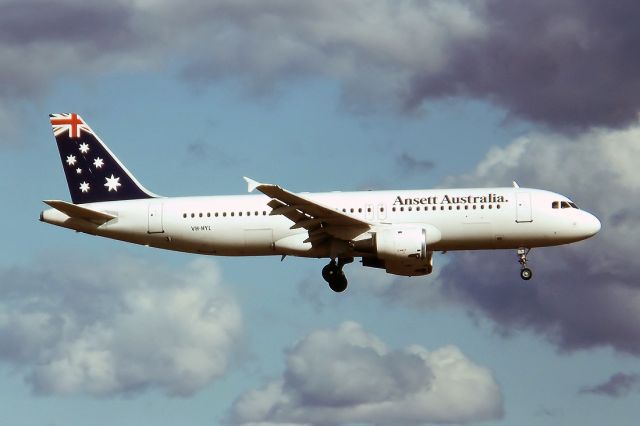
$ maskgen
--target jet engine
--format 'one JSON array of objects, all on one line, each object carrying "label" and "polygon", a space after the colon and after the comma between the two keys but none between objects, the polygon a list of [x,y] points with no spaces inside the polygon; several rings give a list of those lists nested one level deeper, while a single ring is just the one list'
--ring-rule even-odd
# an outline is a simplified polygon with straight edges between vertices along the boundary
[{"label": "jet engine", "polygon": [[382,268],[389,273],[406,276],[426,275],[432,272],[432,251],[428,249],[430,245],[439,241],[441,237],[439,230],[432,226],[394,226],[376,230],[368,240],[360,242],[355,246],[361,250],[366,243],[372,256],[363,256],[363,266]]}]

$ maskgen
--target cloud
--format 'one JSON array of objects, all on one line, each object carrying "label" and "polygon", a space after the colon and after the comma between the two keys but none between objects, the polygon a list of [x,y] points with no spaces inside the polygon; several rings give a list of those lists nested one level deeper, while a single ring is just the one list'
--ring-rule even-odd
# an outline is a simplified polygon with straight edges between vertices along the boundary
[{"label": "cloud", "polygon": [[40,98],[53,81],[92,78],[120,71],[150,71],[179,68],[183,80],[198,85],[226,79],[238,81],[252,93],[263,93],[302,78],[329,78],[341,84],[344,102],[359,109],[390,108],[412,113],[429,101],[445,98],[473,98],[492,102],[504,108],[511,115],[559,129],[582,129],[598,125],[621,127],[636,120],[640,98],[640,60],[628,53],[640,40],[640,30],[635,23],[640,12],[640,5],[630,0],[619,1],[614,8],[606,1],[563,0],[534,2],[519,0],[483,0],[469,3],[461,0],[391,0],[375,2],[348,0],[299,4],[296,0],[200,1],[175,2],[142,0],[105,2],[70,0],[16,0],[0,3],[0,97],[6,103]]},{"label": "cloud", "polygon": [[620,372],[613,375],[605,382],[591,386],[585,386],[579,390],[579,394],[591,394],[608,396],[614,398],[618,398],[626,396],[633,391],[640,391],[640,374],[629,374]]},{"label": "cloud", "polygon": [[633,23],[640,14],[640,5],[632,1],[624,0],[611,9],[608,2],[600,0],[586,2],[575,0],[545,1],[534,2],[522,0],[488,0],[486,6],[484,23],[490,30],[486,36],[457,43],[452,50],[446,66],[439,72],[418,72],[414,80],[411,104],[418,104],[435,96],[463,96],[490,100],[504,107],[510,114],[558,128],[588,128],[595,125],[622,126],[636,121],[640,97],[640,84],[634,77],[640,70],[640,60],[628,54],[628,48],[640,41],[640,30]]},{"label": "cloud", "polygon": [[461,253],[440,273],[444,283],[442,288],[448,298],[466,306],[473,312],[490,317],[503,332],[526,328],[544,335],[563,349],[569,350],[607,345],[623,352],[640,355],[640,288],[628,255],[640,249],[640,229],[633,213],[640,209],[640,171],[636,165],[640,158],[640,125],[622,131],[593,130],[576,139],[550,134],[533,134],[515,141],[507,147],[492,149],[474,171],[466,176],[449,179],[446,183],[453,186],[504,185],[515,177],[521,185],[548,189],[567,195],[598,217],[604,225],[601,233],[593,239],[567,246],[533,250],[530,256],[531,263],[537,275],[529,285],[523,285],[516,273],[504,274],[509,265],[515,265],[515,253]]},{"label": "cloud", "polygon": [[488,369],[477,365],[464,356],[457,347],[447,346],[431,351],[415,344],[402,350],[391,350],[377,337],[367,332],[357,323],[345,322],[336,329],[315,330],[286,351],[286,368],[282,376],[268,381],[258,388],[247,391],[234,402],[229,418],[232,424],[292,424],[341,424],[353,422],[383,424],[415,424],[427,422],[464,422],[499,419],[502,415],[502,396],[498,385]]},{"label": "cloud", "polygon": [[408,174],[413,173],[424,173],[429,172],[435,167],[435,163],[430,160],[419,159],[409,155],[405,152],[398,156],[396,160],[398,166],[403,172]]},{"label": "cloud", "polygon": [[[548,189],[568,196],[602,220],[602,230],[594,238],[571,245],[534,249],[529,256],[530,266],[535,271],[533,280],[525,284],[519,277],[515,250],[454,252],[434,256],[434,274],[423,278],[406,279],[380,275],[373,285],[360,288],[387,302],[396,303],[416,309],[432,309],[436,306],[460,306],[475,318],[488,319],[498,333],[506,335],[526,329],[542,336],[564,351],[606,346],[636,356],[640,356],[640,287],[633,264],[633,254],[640,250],[640,171],[640,124],[624,130],[595,129],[578,137],[563,136],[555,133],[532,133],[517,139],[505,147],[493,147],[473,171],[465,175],[446,178],[442,187],[508,186],[514,178],[521,186]],[[382,271],[372,271],[371,275],[378,274]]]},{"label": "cloud", "polygon": [[74,255],[72,259],[59,257],[36,262],[29,268],[15,267],[0,271],[0,361],[13,366],[24,373],[25,380],[34,392],[45,394],[88,394],[96,396],[109,396],[155,389],[172,396],[188,396],[198,391],[225,373],[242,327],[241,311],[233,298],[222,286],[218,268],[211,261],[200,259],[192,262],[185,268],[172,269],[137,259],[117,257],[105,261]]}]

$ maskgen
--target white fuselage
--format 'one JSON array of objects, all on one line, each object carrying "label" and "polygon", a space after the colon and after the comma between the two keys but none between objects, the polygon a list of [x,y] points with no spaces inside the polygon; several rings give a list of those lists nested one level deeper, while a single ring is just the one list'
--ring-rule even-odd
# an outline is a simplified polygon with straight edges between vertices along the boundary
[{"label": "white fuselage", "polygon": [[[578,241],[594,235],[600,228],[600,222],[588,212],[574,208],[560,208],[570,202],[566,197],[548,191],[524,188],[483,188],[479,189],[436,189],[422,190],[309,193],[303,195],[317,203],[373,224],[372,229],[401,225],[416,225],[427,228],[430,235],[437,235],[427,247],[432,251],[494,249],[551,246]],[[269,196],[254,195],[160,198],[95,203],[84,206],[114,215],[115,219],[101,225],[70,217],[55,209],[45,210],[40,217],[42,221],[96,235],[165,249],[205,254],[229,256],[286,255],[310,257],[332,257],[330,244],[315,244],[306,241],[310,235],[306,229],[292,227],[292,221],[281,215],[273,215]],[[345,229],[345,241],[365,238],[370,231],[355,236],[350,229]],[[354,247],[348,255],[363,256]],[[341,232],[334,229],[334,235]]]}]

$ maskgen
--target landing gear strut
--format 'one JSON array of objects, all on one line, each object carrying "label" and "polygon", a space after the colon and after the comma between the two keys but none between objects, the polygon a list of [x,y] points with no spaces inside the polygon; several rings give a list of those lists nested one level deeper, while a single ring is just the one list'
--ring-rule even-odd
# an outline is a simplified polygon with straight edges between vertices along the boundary
[{"label": "landing gear strut", "polygon": [[532,270],[527,267],[527,256],[530,250],[529,248],[518,248],[517,253],[521,267],[520,275],[522,279],[526,281],[532,279]]},{"label": "landing gear strut", "polygon": [[322,270],[322,276],[329,285],[330,288],[335,292],[341,292],[345,291],[348,285],[347,279],[342,269],[345,264],[353,262],[353,258],[339,258],[337,264],[334,258]]}]

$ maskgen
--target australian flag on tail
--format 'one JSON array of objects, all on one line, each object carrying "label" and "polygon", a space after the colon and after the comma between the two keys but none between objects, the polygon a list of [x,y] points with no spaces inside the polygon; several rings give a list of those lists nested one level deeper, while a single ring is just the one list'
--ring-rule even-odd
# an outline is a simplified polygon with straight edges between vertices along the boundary
[{"label": "australian flag on tail", "polygon": [[50,114],[50,119],[72,200],[76,204],[135,199],[153,198],[157,196],[144,188],[98,137],[80,116],[75,113],[65,113],[61,114]]}]

